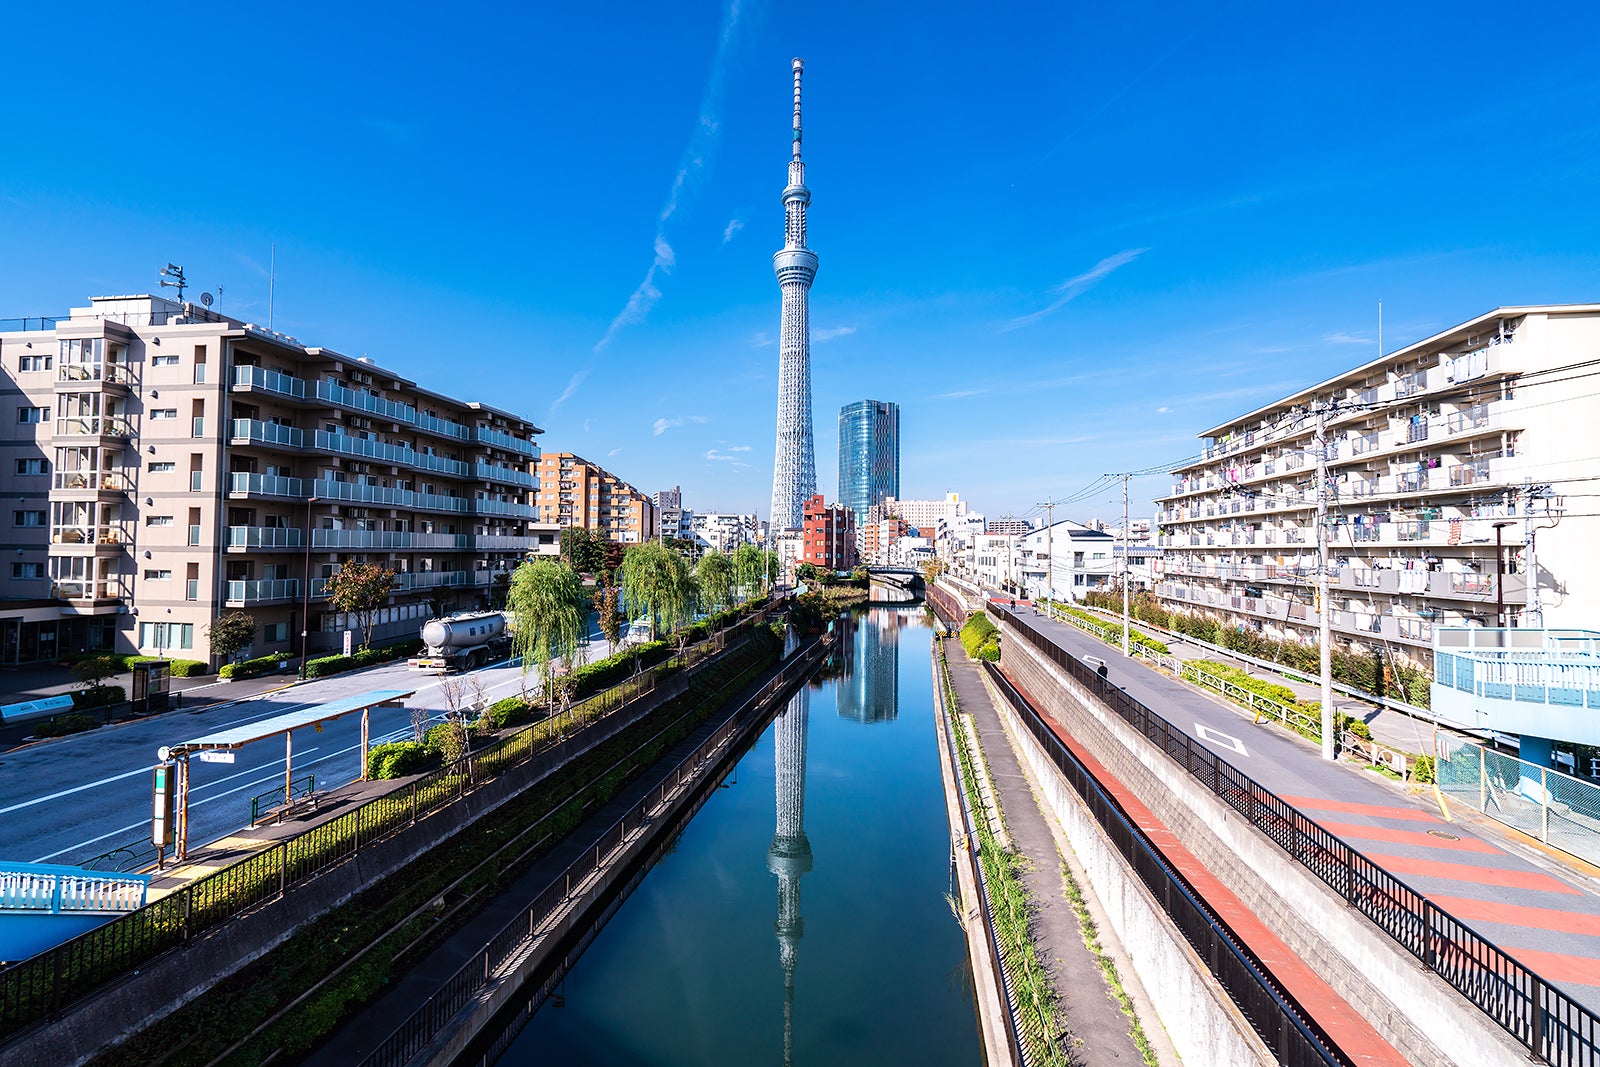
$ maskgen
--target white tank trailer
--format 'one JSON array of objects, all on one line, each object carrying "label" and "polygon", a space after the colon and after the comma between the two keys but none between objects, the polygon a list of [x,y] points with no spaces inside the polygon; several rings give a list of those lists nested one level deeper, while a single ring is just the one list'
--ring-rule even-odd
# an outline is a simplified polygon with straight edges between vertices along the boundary
[{"label": "white tank trailer", "polygon": [[472,669],[509,655],[511,641],[508,616],[501,612],[472,612],[429,620],[421,629],[421,637],[424,647],[422,655],[408,660],[411,668],[441,672],[460,669]]}]

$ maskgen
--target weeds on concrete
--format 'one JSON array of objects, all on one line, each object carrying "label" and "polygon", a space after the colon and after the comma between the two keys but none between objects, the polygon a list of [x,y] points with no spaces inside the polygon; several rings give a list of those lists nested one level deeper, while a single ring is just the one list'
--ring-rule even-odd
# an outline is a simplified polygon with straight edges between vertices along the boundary
[{"label": "weeds on concrete", "polygon": [[1105,951],[1099,940],[1098,927],[1090,913],[1087,902],[1068,865],[1062,861],[1060,871],[1064,887],[1064,894],[1077,917],[1080,930],[1085,946],[1103,974],[1109,991],[1121,1010],[1130,1022],[1130,1036],[1148,1067],[1159,1067],[1159,1062],[1138,1018],[1133,1004],[1123,985],[1115,962]]}]

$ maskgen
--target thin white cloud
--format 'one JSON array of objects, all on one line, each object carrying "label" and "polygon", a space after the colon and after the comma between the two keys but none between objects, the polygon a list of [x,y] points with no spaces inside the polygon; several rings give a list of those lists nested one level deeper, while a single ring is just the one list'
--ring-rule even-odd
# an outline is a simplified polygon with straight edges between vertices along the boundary
[{"label": "thin white cloud", "polygon": [[689,415],[687,416],[664,417],[656,419],[653,425],[653,436],[660,436],[668,430],[691,423],[696,424],[705,424],[710,421],[708,417],[700,415]]},{"label": "thin white cloud", "polygon": [[1053,313],[1094,286],[1100,281],[1118,269],[1132,262],[1145,252],[1147,248],[1125,250],[1103,259],[1090,270],[1065,281],[1051,290],[1058,295],[1049,305],[1037,311],[1012,319],[1001,327],[1001,332],[1008,332],[1031,324]]},{"label": "thin white cloud", "polygon": [[748,445],[743,445],[739,446],[731,446],[728,451],[737,453],[748,452],[752,451],[752,447]]},{"label": "thin white cloud", "polygon": [[619,446],[608,451],[607,458],[614,457],[623,451],[623,448]]},{"label": "thin white cloud", "polygon": [[[727,462],[733,470],[750,469],[750,464],[744,462],[736,456],[712,448],[704,453],[704,460],[715,462]],[[748,451],[747,448],[737,448],[729,450],[731,452]]]},{"label": "thin white cloud", "polygon": [[586,368],[574,373],[563,391],[552,404],[550,410],[550,416],[553,417],[558,409],[568,400],[574,396],[583,382],[591,372]]},{"label": "thin white cloud", "polygon": [[675,255],[666,237],[667,224],[703,172],[715,145],[724,79],[735,29],[739,20],[741,0],[729,0],[724,15],[718,43],[700,105],[698,120],[686,146],[660,215],[653,245],[653,260],[644,277],[592,350],[600,354],[624,328],[642,322],[662,296],[657,277],[670,273],[675,263]]},{"label": "thin white cloud", "polygon": [[1324,335],[1323,339],[1326,343],[1335,344],[1361,345],[1370,346],[1376,343],[1374,338],[1358,336],[1343,332],[1332,332]]},{"label": "thin white cloud", "polygon": [[813,331],[811,335],[811,340],[820,344],[855,333],[857,328],[853,326],[842,326]]},{"label": "thin white cloud", "polygon": [[976,388],[951,391],[934,395],[929,399],[960,399],[984,395],[992,390],[985,388]]},{"label": "thin white cloud", "polygon": [[591,426],[589,419],[585,419],[583,423],[583,432],[587,433],[590,432]]},{"label": "thin white cloud", "polygon": [[1157,408],[1157,414],[1167,414],[1171,413],[1171,408],[1166,406],[1162,406]]},{"label": "thin white cloud", "polygon": [[729,243],[736,234],[743,228],[745,224],[743,220],[738,218],[733,218],[727,224],[724,231],[722,241],[723,245]]},{"label": "thin white cloud", "polygon": [[748,343],[753,347],[769,347],[777,342],[769,333],[762,331],[751,336]]}]

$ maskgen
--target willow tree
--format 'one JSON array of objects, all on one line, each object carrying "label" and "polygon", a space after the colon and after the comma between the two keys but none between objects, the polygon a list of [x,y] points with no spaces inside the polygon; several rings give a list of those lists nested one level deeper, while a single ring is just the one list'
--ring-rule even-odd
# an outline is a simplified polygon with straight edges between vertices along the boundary
[{"label": "willow tree", "polygon": [[746,543],[737,547],[731,557],[735,582],[743,599],[747,599],[754,595],[760,584],[764,568],[763,551],[755,545]]},{"label": "willow tree", "polygon": [[524,675],[535,664],[540,670],[545,698],[554,703],[554,669],[557,661],[572,661],[578,655],[587,632],[586,617],[587,599],[577,573],[563,560],[542,559],[521,564],[512,575],[507,597],[507,609],[511,618],[513,649],[521,658]]},{"label": "willow tree", "polygon": [[697,585],[683,558],[659,542],[653,541],[627,548],[620,567],[622,600],[630,615],[644,614],[650,619],[652,640],[690,620],[694,610]]},{"label": "willow tree", "polygon": [[730,606],[734,601],[733,589],[735,574],[734,562],[725,554],[711,549],[700,558],[696,571],[705,607],[708,612],[714,612]]}]

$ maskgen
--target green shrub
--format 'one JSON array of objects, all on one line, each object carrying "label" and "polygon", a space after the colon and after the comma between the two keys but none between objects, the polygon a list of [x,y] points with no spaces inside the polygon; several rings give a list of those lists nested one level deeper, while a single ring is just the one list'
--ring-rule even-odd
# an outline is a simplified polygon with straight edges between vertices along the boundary
[{"label": "green shrub", "polygon": [[999,658],[999,631],[985,613],[979,612],[968,619],[960,631],[959,638],[969,657],[975,659],[985,659],[996,662]]},{"label": "green shrub", "polygon": [[1434,757],[1427,755],[1416,757],[1412,770],[1414,780],[1420,783],[1429,784],[1436,782],[1436,775]]},{"label": "green shrub", "polygon": [[151,662],[160,662],[164,660],[169,664],[169,672],[172,677],[185,677],[200,676],[210,673],[208,664],[202,661],[183,659],[167,659],[163,657],[143,656],[122,657],[126,669],[131,669],[135,664]]},{"label": "green shrub", "polygon": [[120,685],[101,685],[91,689],[76,691],[71,694],[74,708],[81,709],[99,708],[121,703],[126,700],[126,690]]},{"label": "green shrub", "polygon": [[1336,732],[1341,734],[1347,731],[1358,738],[1367,741],[1372,741],[1371,729],[1365,721],[1343,712],[1335,712]]},{"label": "green shrub", "polygon": [[368,751],[367,774],[370,779],[392,779],[416,773],[424,769],[432,762],[432,755],[422,744],[412,741],[376,745]]},{"label": "green shrub", "polygon": [[489,706],[484,712],[484,716],[491,728],[498,730],[524,722],[531,718],[532,707],[520,697],[514,696],[502,699]]},{"label": "green shrub", "polygon": [[246,678],[266,674],[277,670],[279,664],[291,658],[286,654],[273,654],[224,665],[218,673],[220,678]]},{"label": "green shrub", "polygon": [[333,655],[310,660],[306,663],[306,677],[311,678],[325,677],[351,669],[358,665],[356,656]]},{"label": "green shrub", "polygon": [[35,726],[32,730],[33,737],[44,738],[64,736],[93,729],[100,725],[101,721],[93,716],[80,713],[70,713],[53,717],[47,722]]}]

